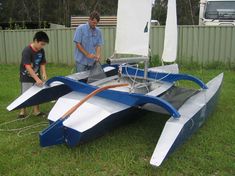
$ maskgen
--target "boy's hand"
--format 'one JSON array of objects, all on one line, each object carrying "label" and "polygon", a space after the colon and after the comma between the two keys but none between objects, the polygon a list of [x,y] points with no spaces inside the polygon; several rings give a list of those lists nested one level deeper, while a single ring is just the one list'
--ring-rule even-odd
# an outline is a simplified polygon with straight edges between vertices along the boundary
[{"label": "boy's hand", "polygon": [[31,67],[32,66],[27,65],[25,66],[27,70],[31,76],[36,82],[35,84],[38,86],[43,86],[43,81],[39,78]]},{"label": "boy's hand", "polygon": [[44,82],[45,81],[47,80],[47,75],[46,74],[42,74],[42,78]]},{"label": "boy's hand", "polygon": [[35,84],[40,87],[44,86],[43,85],[43,81],[41,79],[37,79]]}]

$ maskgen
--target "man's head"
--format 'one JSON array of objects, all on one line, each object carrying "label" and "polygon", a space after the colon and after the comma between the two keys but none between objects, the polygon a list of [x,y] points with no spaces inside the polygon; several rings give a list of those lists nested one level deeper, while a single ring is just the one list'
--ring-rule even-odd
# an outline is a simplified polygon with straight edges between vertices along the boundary
[{"label": "man's head", "polygon": [[91,28],[94,29],[97,25],[100,20],[100,16],[98,12],[94,11],[90,14],[89,19],[89,21],[88,22]]},{"label": "man's head", "polygon": [[45,45],[49,43],[49,39],[48,35],[44,32],[42,31],[37,32],[34,36],[33,40],[34,44],[34,46],[37,50],[41,50]]}]

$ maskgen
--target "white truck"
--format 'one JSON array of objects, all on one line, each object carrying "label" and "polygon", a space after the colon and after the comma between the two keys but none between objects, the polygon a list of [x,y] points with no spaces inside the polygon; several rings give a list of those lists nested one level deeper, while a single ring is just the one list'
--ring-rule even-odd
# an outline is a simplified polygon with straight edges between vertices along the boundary
[{"label": "white truck", "polygon": [[212,25],[216,26],[221,25],[226,25],[235,26],[235,0],[200,0],[200,4],[199,21],[199,25]]}]

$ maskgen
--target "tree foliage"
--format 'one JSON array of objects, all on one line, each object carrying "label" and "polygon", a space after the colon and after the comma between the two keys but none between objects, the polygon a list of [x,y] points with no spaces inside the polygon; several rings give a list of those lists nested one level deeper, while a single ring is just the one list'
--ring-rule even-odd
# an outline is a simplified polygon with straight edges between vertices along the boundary
[{"label": "tree foliage", "polygon": [[[176,1],[177,5],[177,14],[178,24],[181,25],[194,25],[198,24],[199,12],[199,4],[200,0],[178,0]],[[155,0],[155,4],[152,11],[152,19],[156,19],[159,20],[160,24],[165,24],[167,11],[167,6],[168,0]]]},{"label": "tree foliage", "polygon": [[[35,22],[41,23],[45,21],[53,23],[63,24],[69,27],[70,19],[71,15],[82,16],[87,16],[91,11],[95,10],[99,11],[101,15],[117,15],[117,8],[118,0],[56,0],[52,1],[44,0],[0,0],[0,22],[20,21]],[[198,20],[198,16],[199,0],[177,0],[178,24],[197,24]],[[156,0],[155,4],[152,11],[152,19],[156,19],[160,21],[161,24],[165,24],[167,4],[167,0]]]},{"label": "tree foliage", "polygon": [[37,21],[40,22],[45,21],[62,24],[69,25],[71,15],[78,15],[83,16],[88,15],[91,11],[95,10],[99,11],[103,15],[116,15],[117,9],[117,0],[111,0],[113,1],[107,0],[56,0],[52,1],[44,0],[0,0],[0,22],[9,22],[10,20],[17,21],[26,21],[33,22]]}]

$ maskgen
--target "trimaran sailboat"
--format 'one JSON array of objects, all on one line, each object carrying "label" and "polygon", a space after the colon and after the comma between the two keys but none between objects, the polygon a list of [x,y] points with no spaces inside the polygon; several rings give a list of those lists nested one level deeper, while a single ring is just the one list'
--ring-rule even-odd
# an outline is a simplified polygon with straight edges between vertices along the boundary
[{"label": "trimaran sailboat", "polygon": [[[223,73],[217,76],[206,84],[196,77],[186,74],[179,74],[177,64],[170,65],[152,68],[148,68],[149,36],[152,2],[152,0],[119,0],[118,4],[117,25],[115,48],[115,55],[110,58],[110,65],[104,65],[103,70],[107,77],[88,83],[84,83],[80,81],[90,76],[88,72],[77,73],[66,77],[54,77],[48,80],[43,87],[34,86],[27,91],[7,107],[9,111],[53,100],[57,100],[48,117],[50,123],[48,127],[39,134],[40,138],[40,143],[42,147],[65,143],[70,146],[75,146],[81,142],[88,141],[100,135],[130,119],[136,118],[133,114],[142,110],[142,109],[156,112],[169,114],[169,119],[166,123],[150,160],[150,165],[159,166],[163,160],[199,128],[215,107],[221,85],[223,78]],[[164,49],[162,58],[163,62],[175,62],[177,53],[177,31],[176,8],[176,0],[168,0],[168,12],[165,33]],[[200,87],[198,90],[186,88],[177,87],[175,83],[181,80],[185,80],[193,82]],[[142,60],[145,64],[144,70],[138,68],[129,64],[138,62]],[[123,54],[131,54],[132,57],[114,58]]]}]

